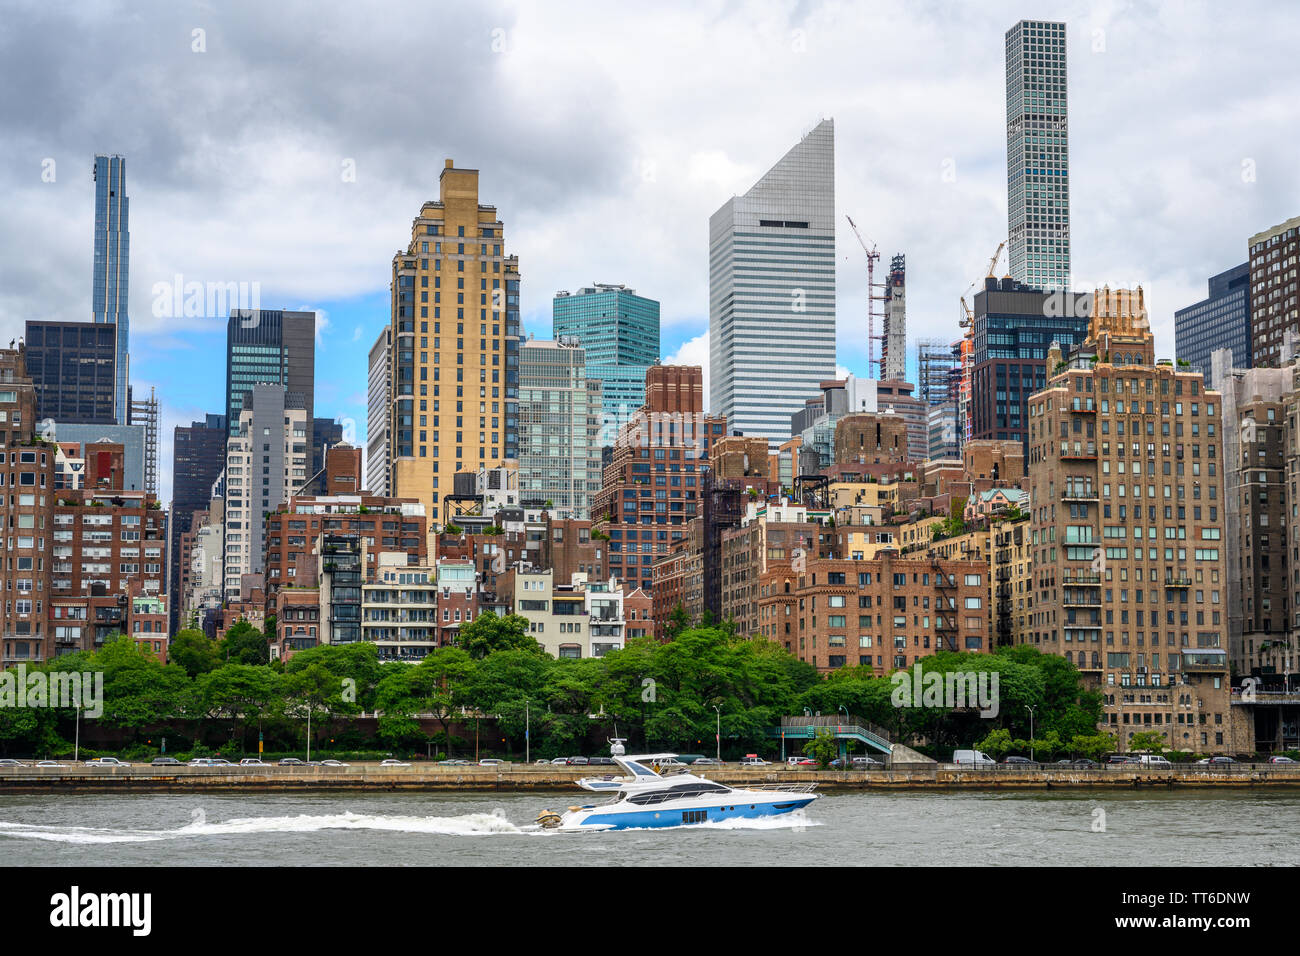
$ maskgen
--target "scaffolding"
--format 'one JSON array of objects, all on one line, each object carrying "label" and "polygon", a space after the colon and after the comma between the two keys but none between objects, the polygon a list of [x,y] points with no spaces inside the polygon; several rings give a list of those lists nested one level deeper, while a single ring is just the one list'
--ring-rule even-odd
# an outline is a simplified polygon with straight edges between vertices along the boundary
[{"label": "scaffolding", "polygon": [[960,370],[961,364],[960,354],[955,354],[951,341],[937,339],[922,339],[917,341],[917,358],[919,399],[927,406],[943,405],[958,400],[954,389],[953,369]]},{"label": "scaffolding", "polygon": [[144,492],[155,496],[159,494],[158,478],[158,454],[159,406],[155,390],[152,386],[149,398],[142,400],[131,399],[129,403],[128,425],[143,425],[145,430]]}]

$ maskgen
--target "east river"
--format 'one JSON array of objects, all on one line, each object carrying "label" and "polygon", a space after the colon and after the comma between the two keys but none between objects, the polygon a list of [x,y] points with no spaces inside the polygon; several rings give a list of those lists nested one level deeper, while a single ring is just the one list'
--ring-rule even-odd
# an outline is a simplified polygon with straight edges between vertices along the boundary
[{"label": "east river", "polygon": [[539,809],[562,809],[586,796],[574,793],[182,794],[0,796],[0,864],[15,866],[179,865],[183,866],[614,865],[848,865],[1225,866],[1294,865],[1300,861],[1300,790],[1249,791],[1036,793],[982,792],[829,793],[800,815],[738,824],[578,834],[536,830],[532,825]]}]

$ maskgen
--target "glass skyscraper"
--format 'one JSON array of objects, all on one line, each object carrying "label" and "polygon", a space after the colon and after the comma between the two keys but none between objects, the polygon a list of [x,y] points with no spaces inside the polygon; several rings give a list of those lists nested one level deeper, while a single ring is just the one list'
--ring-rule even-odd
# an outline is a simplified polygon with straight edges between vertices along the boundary
[{"label": "glass skyscraper", "polygon": [[1013,280],[1038,289],[1068,289],[1070,273],[1068,124],[1067,91],[1066,30],[1064,22],[1020,21],[1006,33],[1006,88],[1009,270]]},{"label": "glass skyscraper", "polygon": [[835,376],[836,340],[834,182],[834,126],[830,119],[820,122],[744,195],[730,199],[710,217],[710,412],[726,416],[728,430],[767,438],[772,449],[790,437],[791,416],[820,392],[821,383]]},{"label": "glass skyscraper", "polygon": [[1175,325],[1176,357],[1189,363],[1192,370],[1205,374],[1205,388],[1220,388],[1220,383],[1215,379],[1211,356],[1215,350],[1230,349],[1232,353],[1231,368],[1244,369],[1252,366],[1251,337],[1250,268],[1248,262],[1209,278],[1208,298],[1192,305],[1175,311]]},{"label": "glass skyscraper", "polygon": [[113,405],[114,420],[121,425],[128,421],[129,343],[128,297],[129,289],[129,202],[126,192],[125,160],[121,156],[96,155],[94,161],[95,203],[93,279],[92,284],[92,315],[94,323],[110,323],[116,325],[115,379]]},{"label": "glass skyscraper", "polygon": [[231,437],[238,435],[240,414],[246,399],[258,384],[275,384],[302,398],[309,427],[313,422],[314,396],[314,379],[315,313],[273,310],[237,310],[231,310],[227,331],[226,396],[225,418]]},{"label": "glass skyscraper", "polygon": [[601,382],[603,407],[600,445],[612,445],[620,427],[645,404],[645,372],[660,360],[660,302],[639,295],[624,285],[596,284],[571,294],[566,291],[558,292],[553,299],[553,334],[556,341],[575,343],[586,352],[586,378]]}]

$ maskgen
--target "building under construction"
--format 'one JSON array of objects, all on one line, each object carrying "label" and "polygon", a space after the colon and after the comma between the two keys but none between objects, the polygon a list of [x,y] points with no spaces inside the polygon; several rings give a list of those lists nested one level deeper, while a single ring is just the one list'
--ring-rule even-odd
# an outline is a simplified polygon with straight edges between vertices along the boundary
[{"label": "building under construction", "polygon": [[957,401],[961,361],[959,354],[954,354],[953,344],[945,340],[923,339],[917,342],[918,391],[920,400],[928,407]]},{"label": "building under construction", "polygon": [[885,381],[901,381],[906,379],[906,315],[905,292],[905,255],[898,254],[893,256],[885,286],[883,326],[881,340],[882,353],[880,367],[881,379]]}]

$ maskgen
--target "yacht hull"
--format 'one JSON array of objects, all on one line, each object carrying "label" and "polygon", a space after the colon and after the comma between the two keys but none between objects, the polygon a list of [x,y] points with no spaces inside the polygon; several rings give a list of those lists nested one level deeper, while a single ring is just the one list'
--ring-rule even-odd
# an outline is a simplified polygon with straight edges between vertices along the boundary
[{"label": "yacht hull", "polygon": [[560,828],[567,831],[665,828],[784,815],[804,808],[818,798],[816,794],[796,793],[765,794],[761,796],[737,793],[730,794],[725,804],[711,804],[694,801],[678,801],[641,808],[634,808],[624,803],[572,810],[564,814]]}]

